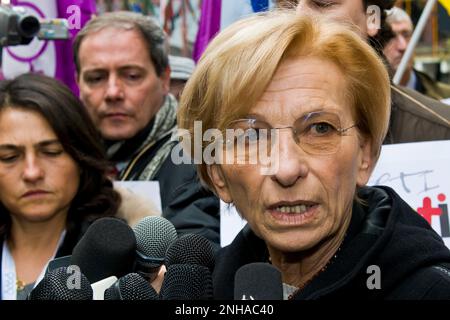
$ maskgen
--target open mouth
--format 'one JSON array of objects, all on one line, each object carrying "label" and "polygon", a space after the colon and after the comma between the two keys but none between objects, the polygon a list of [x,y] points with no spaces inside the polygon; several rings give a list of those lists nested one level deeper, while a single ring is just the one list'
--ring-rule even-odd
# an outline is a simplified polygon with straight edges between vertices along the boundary
[{"label": "open mouth", "polygon": [[274,211],[276,211],[284,213],[299,213],[301,214],[306,212],[315,205],[307,205],[301,204],[303,205],[287,206],[279,206],[274,209]]},{"label": "open mouth", "polygon": [[283,223],[294,224],[302,224],[306,223],[311,220],[318,211],[318,204],[298,204],[296,205],[283,205],[272,207],[269,211],[272,217],[276,220]]}]

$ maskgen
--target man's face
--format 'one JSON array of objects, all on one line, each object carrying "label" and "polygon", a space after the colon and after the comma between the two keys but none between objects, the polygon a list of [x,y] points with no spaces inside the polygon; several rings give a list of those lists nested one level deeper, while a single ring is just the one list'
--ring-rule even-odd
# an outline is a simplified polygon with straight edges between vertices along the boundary
[{"label": "man's face", "polygon": [[[383,50],[383,52],[393,70],[396,71],[399,65],[406,50],[412,35],[413,31],[413,27],[409,21],[401,21],[397,22],[394,22],[390,24],[392,30],[395,36],[388,42]],[[412,59],[408,65],[412,68]]]},{"label": "man's face", "polygon": [[357,26],[362,37],[373,36],[377,33],[377,29],[372,27],[368,28],[366,12],[363,4],[363,0],[299,0],[297,7],[297,14],[327,14],[330,18],[338,21],[351,22]]},{"label": "man's face", "polygon": [[149,55],[148,49],[140,33],[136,30],[127,30],[112,28],[106,28],[86,36],[79,49],[79,55],[80,71],[77,78],[80,91],[80,98],[87,107],[91,117],[104,138],[113,141],[129,139],[145,128],[160,108],[169,89],[170,71],[168,69],[158,76]]}]

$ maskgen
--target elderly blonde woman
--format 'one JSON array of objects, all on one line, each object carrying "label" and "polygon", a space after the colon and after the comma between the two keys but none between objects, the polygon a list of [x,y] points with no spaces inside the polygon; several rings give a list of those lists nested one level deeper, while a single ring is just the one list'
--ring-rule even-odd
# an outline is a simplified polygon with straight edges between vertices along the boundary
[{"label": "elderly blonde woman", "polygon": [[[235,273],[240,267],[253,262],[268,262],[281,271],[285,299],[329,299],[333,298],[398,299],[450,298],[450,252],[428,224],[389,187],[365,187],[378,158],[382,142],[387,131],[390,108],[389,78],[379,58],[350,28],[285,12],[275,12],[249,18],[236,23],[218,35],[208,48],[182,94],[178,120],[180,127],[192,133],[199,127],[195,122],[201,121],[202,133],[214,128],[216,148],[206,138],[202,146],[203,156],[212,150],[213,161],[203,161],[199,166],[200,178],[225,202],[233,204],[248,224],[229,246],[219,251],[213,278],[215,297],[219,299],[233,299]],[[267,152],[272,165],[267,171],[267,161],[259,154],[262,149]],[[221,140],[216,133],[223,133]],[[368,278],[376,275],[378,280]]]}]

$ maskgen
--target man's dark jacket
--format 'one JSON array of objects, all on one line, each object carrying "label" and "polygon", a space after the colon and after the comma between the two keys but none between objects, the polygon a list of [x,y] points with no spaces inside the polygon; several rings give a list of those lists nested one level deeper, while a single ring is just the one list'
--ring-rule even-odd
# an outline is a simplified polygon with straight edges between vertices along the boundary
[{"label": "man's dark jacket", "polygon": [[438,101],[425,96],[414,90],[402,87],[391,85],[391,89],[392,109],[388,134],[384,142],[386,144],[417,142],[437,140],[450,140],[450,106],[444,104]]},{"label": "man's dark jacket", "polygon": [[[193,164],[174,164],[170,155],[163,162],[161,166],[152,180],[159,181],[162,210],[162,216],[173,223],[179,235],[191,233],[199,234],[207,238],[218,250],[220,245],[220,205],[219,200],[213,193],[209,191],[201,184],[197,175],[196,169]],[[129,162],[133,164],[125,180],[139,181],[142,173],[150,161],[158,151],[171,137],[170,135],[154,144],[138,157],[134,155]],[[120,153],[128,156],[135,154],[137,149],[141,148],[142,143],[151,127],[151,123],[149,127],[132,140],[128,141],[121,149]]]}]

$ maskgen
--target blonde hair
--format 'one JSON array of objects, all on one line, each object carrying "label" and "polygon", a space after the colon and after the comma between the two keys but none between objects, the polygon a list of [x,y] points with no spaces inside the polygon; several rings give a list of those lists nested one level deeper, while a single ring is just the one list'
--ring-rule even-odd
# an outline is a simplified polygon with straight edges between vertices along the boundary
[{"label": "blonde hair", "polygon": [[[231,121],[245,116],[251,107],[255,105],[271,81],[275,72],[282,61],[289,58],[314,57],[334,62],[340,69],[346,80],[348,90],[347,95],[352,107],[352,114],[358,125],[359,132],[370,139],[374,152],[373,156],[377,158],[383,141],[387,132],[390,113],[390,85],[388,75],[382,62],[370,46],[366,43],[348,26],[323,20],[319,17],[300,16],[290,11],[279,10],[260,14],[238,21],[223,31],[211,42],[186,86],[181,97],[178,118],[179,128],[188,129],[193,136],[194,121],[202,121],[202,131],[213,128],[223,130]],[[207,172],[207,165],[203,163],[198,166],[199,175],[203,182],[214,189]]]}]

